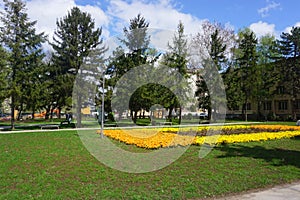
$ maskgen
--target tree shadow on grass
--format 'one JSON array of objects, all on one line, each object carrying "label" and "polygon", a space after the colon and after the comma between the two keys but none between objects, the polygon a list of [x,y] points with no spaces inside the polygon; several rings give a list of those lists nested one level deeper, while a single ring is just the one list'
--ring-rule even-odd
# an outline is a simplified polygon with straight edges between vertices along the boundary
[{"label": "tree shadow on grass", "polygon": [[[278,166],[289,165],[294,166],[298,168],[300,168],[300,151],[283,149],[279,148],[266,148],[262,146],[249,146],[240,144],[237,144],[233,145],[224,145],[216,148],[219,150],[225,152],[225,155],[218,156],[218,158],[235,157],[249,157],[257,159],[262,159],[267,162],[274,166]],[[294,139],[296,140],[300,140],[300,136]]]}]

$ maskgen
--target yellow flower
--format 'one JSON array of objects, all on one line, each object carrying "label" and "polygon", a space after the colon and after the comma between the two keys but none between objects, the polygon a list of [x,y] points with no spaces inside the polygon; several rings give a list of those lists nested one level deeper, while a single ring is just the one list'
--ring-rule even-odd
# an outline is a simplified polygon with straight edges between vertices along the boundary
[{"label": "yellow flower", "polygon": [[291,138],[296,136],[300,136],[300,131],[282,131],[280,132],[263,132],[259,133],[241,134],[228,135],[212,136],[205,136],[203,137],[197,136],[194,144],[198,145],[202,145],[204,143],[212,145],[220,144],[225,143],[238,143],[245,142],[264,141],[276,139],[289,138]]},{"label": "yellow flower", "polygon": [[[180,131],[186,131],[186,132],[198,130],[205,131],[212,129],[213,130],[221,130],[225,131],[236,130],[242,132],[239,134],[224,135],[202,136],[196,136],[182,135],[178,134],[179,128],[170,127],[166,127],[157,129],[148,129],[112,130],[105,130],[104,133],[106,136],[122,142],[144,148],[153,149],[164,147],[177,146],[187,146],[192,144],[197,145],[201,145],[205,144],[214,145],[225,143],[234,143],[245,142],[262,141],[300,136],[300,127],[296,126],[276,125],[231,125],[229,126],[212,126],[190,127],[180,128]],[[242,133],[250,129],[255,131],[259,131],[256,133]],[[100,131],[96,132],[100,134]]]}]

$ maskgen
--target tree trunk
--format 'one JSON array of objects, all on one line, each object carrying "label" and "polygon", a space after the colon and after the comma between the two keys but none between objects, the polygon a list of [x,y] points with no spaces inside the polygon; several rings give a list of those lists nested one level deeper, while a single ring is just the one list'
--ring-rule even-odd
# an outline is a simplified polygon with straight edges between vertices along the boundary
[{"label": "tree trunk", "polygon": [[51,107],[52,106],[50,106],[46,107],[46,109],[45,120],[48,120],[49,119],[49,115]]},{"label": "tree trunk", "polygon": [[133,122],[134,120],[133,110],[130,110],[130,115]]},{"label": "tree trunk", "polygon": [[[80,128],[82,127],[82,122],[81,124],[82,119],[81,112],[81,107],[82,99],[80,95],[78,95],[77,98],[77,104],[76,113],[77,127]],[[103,110],[102,112],[104,112]],[[104,119],[103,120],[104,122]]]},{"label": "tree trunk", "polygon": [[23,107],[23,103],[21,103],[21,106],[19,110],[18,109],[18,113],[17,120],[20,121],[22,117]]},{"label": "tree trunk", "polygon": [[53,117],[53,114],[54,108],[51,108],[50,114],[50,118],[52,121]]},{"label": "tree trunk", "polygon": [[211,120],[212,120],[213,116],[212,118],[212,108],[209,108],[208,111],[208,119]]},{"label": "tree trunk", "polygon": [[246,122],[248,121],[248,117],[247,114],[248,116],[247,111],[247,100],[245,103],[244,109],[243,113],[244,111],[244,118]]},{"label": "tree trunk", "polygon": [[262,101],[260,100],[256,101],[258,102],[257,113],[257,121],[263,120],[263,115],[261,109],[262,105]]},{"label": "tree trunk", "polygon": [[15,111],[14,113],[15,109],[15,98],[14,94],[12,94],[11,101],[11,129],[14,130],[15,128]]},{"label": "tree trunk", "polygon": [[21,119],[22,109],[18,109],[17,120],[18,121],[22,120]]},{"label": "tree trunk", "polygon": [[137,111],[135,111],[134,114],[134,119],[133,120],[136,125],[137,119]]},{"label": "tree trunk", "polygon": [[58,107],[58,119],[61,119],[61,109],[62,108]]},{"label": "tree trunk", "polygon": [[294,121],[296,121],[297,120],[295,108],[296,106],[296,100],[294,99],[296,99],[294,96],[292,100],[291,98],[291,106],[292,116],[291,116]]},{"label": "tree trunk", "polygon": [[32,114],[30,115],[33,117],[31,117],[33,121],[35,118],[34,113],[35,115],[35,110],[32,110]]},{"label": "tree trunk", "polygon": [[217,117],[218,119],[217,115],[217,111],[215,103],[212,105],[211,112],[211,122],[213,122],[213,123],[217,122]]},{"label": "tree trunk", "polygon": [[182,118],[182,108],[180,106],[179,113],[179,126],[181,124]]},{"label": "tree trunk", "polygon": [[172,115],[173,107],[171,107],[169,108],[168,121],[171,122],[172,122]]}]

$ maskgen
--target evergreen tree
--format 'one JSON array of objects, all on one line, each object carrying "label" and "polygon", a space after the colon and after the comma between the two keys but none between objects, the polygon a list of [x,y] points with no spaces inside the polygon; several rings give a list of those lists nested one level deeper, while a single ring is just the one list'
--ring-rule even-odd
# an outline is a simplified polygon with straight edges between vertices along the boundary
[{"label": "evergreen tree", "polygon": [[235,45],[234,32],[232,29],[223,26],[219,23],[210,23],[209,21],[205,21],[201,27],[202,31],[196,34],[193,38],[191,47],[192,45],[193,54],[196,55],[195,63],[194,64],[196,69],[197,81],[196,83],[197,87],[196,96],[198,96],[199,108],[203,109],[208,111],[208,115],[209,119],[215,121],[219,115],[215,114],[218,112],[220,113],[225,109],[222,108],[226,99],[221,96],[226,96],[220,90],[222,86],[222,81],[220,78],[220,73],[225,71],[228,63],[228,59],[232,57],[232,49]]},{"label": "evergreen tree", "polygon": [[147,30],[149,26],[149,24],[141,14],[139,14],[134,18],[130,20],[130,24],[128,28],[124,27],[123,31],[125,36],[125,39],[120,39],[121,42],[126,45],[126,46],[131,52],[138,51],[143,51],[147,50],[150,40],[150,36],[147,35]]},{"label": "evergreen tree", "polygon": [[[210,48],[208,53],[209,57],[203,63],[204,69],[199,72],[198,73],[197,87],[196,96],[198,96],[199,106],[200,108],[208,110],[208,118],[214,121],[218,118],[216,114],[218,105],[222,102],[226,101],[226,99],[218,98],[220,92],[217,87],[219,86],[220,81],[220,77],[217,73],[223,68],[222,66],[226,63],[227,59],[226,60],[225,52],[227,48],[226,44],[224,44],[222,38],[219,33],[219,29],[215,29],[215,31],[211,34],[210,39]],[[213,68],[216,70],[211,70]],[[213,99],[210,97],[214,97]]]},{"label": "evergreen tree", "polygon": [[0,27],[1,33],[1,39],[5,46],[9,51],[9,55],[8,62],[11,69],[9,84],[10,86],[9,91],[11,98],[11,126],[14,130],[15,109],[18,109],[20,114],[23,108],[25,91],[29,89],[32,85],[30,78],[32,72],[39,64],[44,55],[41,48],[41,44],[45,41],[44,33],[37,34],[35,27],[36,21],[30,22],[28,16],[26,12],[25,3],[20,0],[9,1],[9,0],[4,0],[4,8],[5,12],[1,13],[1,20],[4,26]]},{"label": "evergreen tree", "polygon": [[277,67],[279,68],[278,72],[280,76],[280,85],[285,87],[285,92],[292,96],[292,111],[293,115],[292,118],[296,121],[296,100],[297,96],[300,92],[300,27],[293,27],[290,33],[282,33],[279,41],[278,39],[279,52],[282,58],[278,59],[278,63],[279,63]]},{"label": "evergreen tree", "polygon": [[249,29],[246,29],[239,32],[238,51],[238,56],[237,61],[239,68],[239,74],[241,82],[240,81],[241,87],[240,85],[242,95],[243,103],[242,112],[246,121],[248,116],[247,112],[247,108],[250,102],[249,99],[250,101],[251,96],[253,97],[256,92],[256,87],[253,85],[257,83],[256,67],[257,63],[258,56],[257,58],[257,42],[258,42],[254,33]]},{"label": "evergreen tree", "polygon": [[[184,26],[182,22],[180,21],[177,27],[177,30],[173,37],[172,44],[168,43],[168,52],[164,56],[163,60],[163,64],[169,67],[179,73],[185,78],[189,75],[187,73],[188,53],[187,37],[184,33]],[[181,122],[182,105],[178,101],[177,97],[174,95],[168,93],[172,91],[170,91],[164,94],[169,97],[169,106],[167,107],[169,110],[169,117],[168,115],[169,120],[173,119],[171,117],[173,109],[180,107],[179,108],[179,125]],[[186,96],[186,90],[183,90],[183,88],[187,89],[188,86],[182,86],[184,85],[179,86],[177,85],[178,89],[182,90],[180,95],[183,97]]]},{"label": "evergreen tree", "polygon": [[[136,17],[130,20],[129,28],[126,27],[123,29],[124,33],[124,38],[119,38],[119,41],[128,49],[124,50],[121,46],[114,50],[113,55],[110,59],[110,62],[107,70],[107,74],[111,76],[109,83],[112,88],[113,89],[120,78],[129,71],[135,67],[147,64],[150,65],[156,60],[157,60],[158,56],[152,57],[153,49],[149,48],[150,38],[148,35],[147,30],[149,25],[144,18],[139,13]],[[137,112],[141,109],[147,107],[147,103],[140,98],[142,91],[147,90],[146,86],[133,93],[131,99],[129,107],[131,114],[132,119],[136,124],[137,116]],[[125,94],[132,91],[123,91],[117,90],[117,97],[121,95],[122,91]],[[120,114],[124,111],[121,107],[122,103],[116,104],[114,105],[120,105],[120,108],[117,108]],[[122,101],[122,99],[115,99],[115,101]]]},{"label": "evergreen tree", "polygon": [[[223,52],[218,49],[218,48],[222,48],[226,45],[226,48],[224,48],[223,54],[227,59],[231,57],[232,55],[232,50],[235,46],[236,41],[235,40],[235,35],[233,30],[227,27],[226,27],[219,23],[214,22],[214,23],[208,22],[210,21],[205,21],[202,25],[201,27],[202,31],[196,34],[193,38],[192,44],[191,46],[193,51],[192,53],[197,55],[199,57],[198,62],[201,62],[212,58],[214,50],[216,52]],[[218,38],[220,46],[212,46],[212,36],[214,37],[218,36]],[[224,64],[220,70],[226,70]]]},{"label": "evergreen tree", "polygon": [[58,101],[64,98],[60,98],[60,96],[62,96],[68,91],[60,91],[65,87],[62,87],[61,83],[58,79],[59,74],[55,70],[54,64],[52,61],[53,52],[48,51],[47,53],[46,51],[46,56],[42,63],[43,67],[40,69],[39,74],[39,79],[37,80],[38,86],[37,90],[39,99],[38,105],[34,105],[39,109],[42,109],[46,111],[45,118],[45,119],[49,119],[49,117],[52,117],[52,112],[56,107],[59,111],[58,116],[60,118],[60,112],[62,108],[60,105],[66,105]]},{"label": "evergreen tree", "polygon": [[8,82],[9,69],[7,65],[7,57],[8,57],[7,53],[1,45],[0,47],[0,106],[4,100],[9,97],[8,96],[7,91],[9,83]]},{"label": "evergreen tree", "polygon": [[[88,56],[92,49],[95,49],[97,46],[102,44],[102,40],[100,38],[103,29],[99,28],[95,29],[95,23],[90,14],[83,12],[77,7],[73,7],[66,16],[61,19],[57,21],[57,29],[54,36],[54,42],[55,43],[51,44],[55,52],[54,57],[54,64],[58,75],[57,79],[63,88],[58,91],[61,91],[59,95],[62,99],[57,101],[58,103],[66,104],[72,96],[73,87],[76,75],[79,73],[81,77],[82,71],[79,70],[84,63],[84,59]],[[81,111],[82,97],[80,93],[76,94],[76,110],[77,126],[81,128]],[[84,92],[80,90],[75,92]],[[61,107],[66,105],[59,105]],[[65,93],[61,92],[65,90]]]},{"label": "evergreen tree", "polygon": [[276,87],[278,80],[278,76],[275,72],[275,66],[274,62],[279,55],[276,51],[276,41],[274,36],[270,35],[265,35],[260,38],[258,42],[257,49],[257,59],[256,74],[256,81],[253,85],[256,89],[256,93],[252,94],[257,103],[257,120],[261,120],[263,119],[265,120],[272,114],[262,111],[264,100],[269,100],[273,97]]},{"label": "evergreen tree", "polygon": [[211,59],[219,71],[222,70],[222,66],[227,60],[225,54],[225,52],[227,48],[226,44],[224,44],[221,37],[220,36],[219,31],[220,30],[216,29],[211,36],[210,47],[211,47],[209,53]]}]

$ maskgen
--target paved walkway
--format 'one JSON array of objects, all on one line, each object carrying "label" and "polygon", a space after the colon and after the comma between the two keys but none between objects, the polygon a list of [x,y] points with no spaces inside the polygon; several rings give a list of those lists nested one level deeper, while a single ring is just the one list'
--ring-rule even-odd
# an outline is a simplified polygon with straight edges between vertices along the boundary
[{"label": "paved walkway", "polygon": [[[234,122],[232,123],[221,123],[201,124],[186,124],[182,125],[166,126],[126,126],[106,127],[103,128],[105,129],[118,129],[122,128],[123,129],[138,129],[145,128],[145,129],[149,128],[153,128],[172,127],[182,127],[180,128],[186,127],[190,127],[209,126],[219,126],[234,125],[247,124],[262,123],[260,122]],[[93,128],[81,128],[55,129],[37,130],[39,129],[27,130],[22,130],[8,131],[4,130],[7,129],[11,127],[12,126],[1,126],[0,124],[0,134],[5,134],[23,132],[38,132],[57,131],[61,131],[80,130],[99,130],[100,128],[100,126]],[[32,127],[40,127],[48,124],[33,124],[29,125],[19,125],[15,126],[19,128],[25,127],[27,128],[31,126]]]},{"label": "paved walkway", "polygon": [[235,195],[226,197],[218,198],[218,200],[300,200],[300,182],[295,182],[297,183],[288,184],[284,185],[276,186],[272,188],[264,190],[256,191],[239,195]]}]

